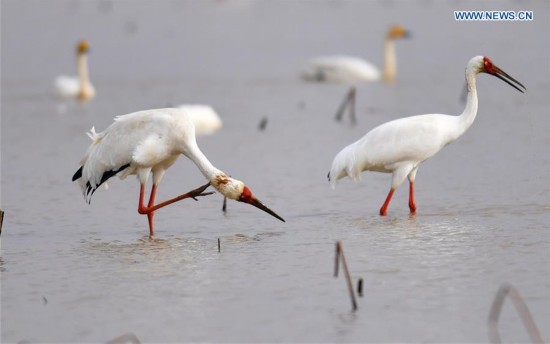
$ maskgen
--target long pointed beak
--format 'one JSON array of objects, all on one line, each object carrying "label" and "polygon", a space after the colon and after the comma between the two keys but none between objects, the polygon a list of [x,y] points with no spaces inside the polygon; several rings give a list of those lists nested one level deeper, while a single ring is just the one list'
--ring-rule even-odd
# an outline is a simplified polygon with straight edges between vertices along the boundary
[{"label": "long pointed beak", "polygon": [[266,206],[260,201],[256,198],[254,197],[248,202],[246,202],[264,211],[280,220],[284,222],[286,222],[285,220],[273,211]]},{"label": "long pointed beak", "polygon": [[[495,72],[493,75],[498,78],[504,81],[519,91],[523,93],[526,91],[526,87],[518,81],[516,80],[512,77],[496,66],[492,65]],[[518,87],[519,86],[524,89],[523,90]]]}]

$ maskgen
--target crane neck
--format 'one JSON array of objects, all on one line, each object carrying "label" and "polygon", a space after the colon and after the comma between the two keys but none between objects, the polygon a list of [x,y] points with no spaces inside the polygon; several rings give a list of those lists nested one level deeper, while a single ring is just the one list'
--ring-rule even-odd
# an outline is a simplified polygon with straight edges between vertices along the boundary
[{"label": "crane neck", "polygon": [[465,132],[472,124],[476,118],[478,107],[478,100],[476,86],[476,75],[479,73],[476,71],[467,69],[466,74],[466,80],[468,91],[467,95],[467,99],[464,111],[462,113],[459,117],[459,129],[460,131],[459,136]]},{"label": "crane neck", "polygon": [[185,148],[182,150],[182,154],[183,154],[193,161],[198,168],[205,177],[207,179],[211,182],[215,181],[217,176],[224,175],[225,177],[225,173],[213,166],[206,156],[202,152],[194,140],[189,140],[193,142],[187,144]]},{"label": "crane neck", "polygon": [[390,37],[386,37],[384,43],[384,63],[383,78],[385,82],[389,83],[393,83],[395,79],[396,73],[396,62],[395,47],[395,43],[394,39]]}]

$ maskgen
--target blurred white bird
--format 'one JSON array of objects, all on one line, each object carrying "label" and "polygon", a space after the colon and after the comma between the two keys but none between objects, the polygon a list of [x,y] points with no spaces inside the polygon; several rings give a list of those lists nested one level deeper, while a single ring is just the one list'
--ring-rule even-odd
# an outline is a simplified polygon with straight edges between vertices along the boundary
[{"label": "blurred white bird", "polygon": [[[283,221],[285,220],[260,202],[243,182],[233,179],[212,165],[197,145],[195,138],[195,127],[186,112],[175,108],[147,110],[116,117],[114,123],[101,133],[96,133],[93,127],[89,135],[93,142],[80,162],[81,166],[72,177],[73,181],[78,181],[86,200],[89,202],[97,188],[115,175],[122,179],[129,175],[136,175],[140,183],[140,192],[138,212],[147,215],[149,223],[150,237],[154,238],[154,227],[153,218],[156,210],[185,198],[193,198],[210,194],[203,192],[210,184],[227,198],[250,204]],[[164,202],[155,204],[156,190],[167,169],[174,163],[181,154],[192,160],[209,182],[201,187]],[[153,183],[147,207],[144,203],[145,185],[151,173],[153,178]]]},{"label": "blurred white bird", "polygon": [[89,43],[85,40],[81,40],[77,45],[76,53],[77,69],[77,76],[70,76],[60,75],[55,79],[54,84],[57,95],[64,98],[72,98],[81,101],[85,101],[94,98],[95,94],[95,89],[90,80],[89,75],[87,58],[87,54],[89,50]]},{"label": "blurred white bird", "polygon": [[409,194],[409,206],[411,214],[416,212],[416,204],[414,198],[414,182],[417,171],[420,164],[433,156],[444,147],[459,138],[472,124],[477,114],[478,102],[476,87],[476,76],[480,73],[487,73],[497,77],[506,82],[521,92],[524,92],[516,84],[525,90],[523,85],[493,64],[489,58],[477,55],[468,62],[465,73],[468,89],[467,102],[463,113],[458,116],[454,116],[439,114],[428,114],[402,118],[385,123],[371,130],[362,138],[341,150],[334,159],[328,178],[333,187],[337,180],[347,176],[355,180],[360,180],[362,171],[372,171],[388,173],[392,173],[392,181],[390,190],[380,210],[380,215],[387,216],[387,209],[396,188],[408,177],[410,185]]},{"label": "blurred white bird", "polygon": [[212,107],[208,105],[190,104],[184,104],[175,107],[185,112],[191,120],[195,127],[195,131],[196,135],[210,135],[216,132],[222,128],[222,122],[220,117]]},{"label": "blurred white bird", "polygon": [[[307,63],[302,73],[302,77],[308,81],[353,83],[378,81],[382,79],[387,83],[391,83],[395,81],[397,68],[396,66],[395,39],[410,37],[410,33],[401,26],[391,26],[387,32],[384,42],[384,68],[381,73],[377,67],[361,58],[349,56],[341,55],[318,57],[311,60]],[[353,121],[355,117],[355,85],[348,92],[337,113],[337,119],[340,120],[344,110],[351,103],[351,113]]]}]

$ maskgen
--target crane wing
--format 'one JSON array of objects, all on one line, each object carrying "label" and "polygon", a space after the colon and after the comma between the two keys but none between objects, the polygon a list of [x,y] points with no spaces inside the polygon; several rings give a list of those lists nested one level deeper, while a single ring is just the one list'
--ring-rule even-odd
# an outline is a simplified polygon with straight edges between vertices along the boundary
[{"label": "crane wing", "polygon": [[167,116],[149,111],[145,111],[117,117],[114,122],[104,132],[96,133],[94,127],[88,134],[93,141],[81,162],[81,168],[73,175],[73,180],[78,180],[85,197],[89,200],[97,188],[111,177],[117,175],[122,178],[135,173],[137,168],[149,168],[173,155],[173,149],[170,150],[169,131],[171,127]]}]

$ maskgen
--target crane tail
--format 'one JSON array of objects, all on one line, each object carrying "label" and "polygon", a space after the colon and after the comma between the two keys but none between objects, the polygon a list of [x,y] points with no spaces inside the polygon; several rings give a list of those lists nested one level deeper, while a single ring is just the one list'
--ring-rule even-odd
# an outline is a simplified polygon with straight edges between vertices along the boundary
[{"label": "crane tail", "polygon": [[88,136],[93,142],[93,144],[97,144],[101,140],[103,136],[102,133],[97,133],[95,130],[95,126],[93,126],[90,131],[86,133]]},{"label": "crane tail", "polygon": [[[130,162],[118,168],[103,172],[103,173],[99,182],[93,186],[89,179],[83,187],[83,192],[85,199],[88,204],[91,202],[91,198],[97,189],[109,179],[130,166]],[[80,178],[82,174],[82,166],[75,174],[76,177],[80,173]],[[73,180],[75,180],[74,178],[73,176]]]}]

